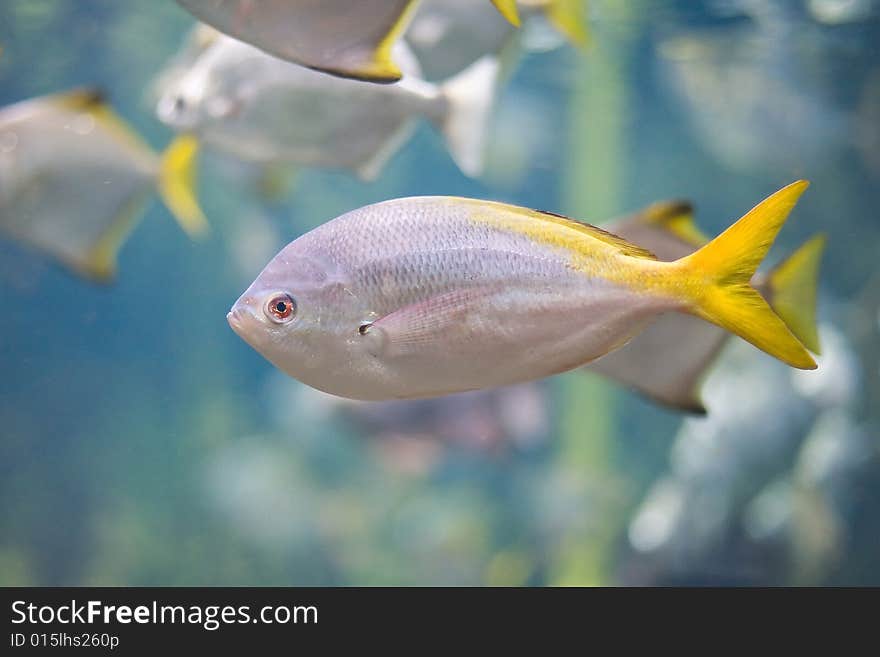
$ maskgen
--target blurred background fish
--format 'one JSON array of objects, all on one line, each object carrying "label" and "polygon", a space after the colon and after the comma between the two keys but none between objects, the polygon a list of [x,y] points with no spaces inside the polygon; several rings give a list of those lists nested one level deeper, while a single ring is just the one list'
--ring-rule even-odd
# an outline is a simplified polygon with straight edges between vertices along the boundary
[{"label": "blurred background fish", "polygon": [[98,91],[82,89],[31,99],[0,109],[0,230],[12,239],[48,254],[87,278],[105,281],[114,275],[118,251],[140,217],[149,191],[158,191],[183,228],[192,235],[202,233],[207,225],[193,193],[195,144],[186,138],[174,142],[160,158],[112,111]]},{"label": "blurred background fish", "polygon": [[[353,3],[347,0],[183,0],[177,2],[198,18],[225,33],[249,43],[269,53],[292,62],[333,75],[378,83],[396,82],[403,74],[393,56],[393,47],[406,28],[418,3],[414,0],[363,0]],[[516,2],[512,0],[491,0],[507,21],[519,25]]]},{"label": "blurred background fish", "polygon": [[[847,461],[846,452],[864,450],[856,459],[876,460],[876,445],[868,448],[859,430],[838,424],[850,415],[860,374],[849,346],[832,326],[822,326],[826,354],[820,357],[821,375],[795,378],[768,360],[734,347],[724,354],[726,364],[709,376],[704,393],[709,403],[724,407],[705,419],[686,419],[672,448],[668,473],[651,487],[629,526],[628,535],[633,554],[623,563],[629,583],[691,583],[700,581],[748,584],[785,577],[774,568],[777,550],[788,541],[798,570],[790,573],[798,582],[828,574],[841,550],[839,528],[842,510],[827,491],[807,491],[828,475],[804,471],[847,468],[817,461]],[[797,504],[809,503],[812,517],[802,516]],[[801,495],[817,494],[818,499],[807,503]],[[827,449],[842,455],[818,455],[817,451]],[[830,421],[835,427],[833,437],[828,434]],[[801,520],[812,526],[795,526]]]},{"label": "blurred background fish", "polygon": [[[494,96],[497,62],[488,56],[440,86],[418,80],[418,63],[403,50],[411,75],[394,85],[377,85],[331,77],[285,62],[231,37],[218,35],[194,58],[187,73],[175,74],[179,60],[173,63],[157,107],[158,118],[176,130],[195,133],[204,144],[254,163],[269,165],[291,164],[349,169],[365,180],[376,179],[389,158],[409,139],[416,119],[424,116],[442,130],[450,153],[464,173],[477,176],[482,168],[484,141]],[[192,46],[186,46],[183,57],[188,57]]]},{"label": "blurred background fish", "polygon": [[[504,62],[508,70],[517,65],[522,50],[547,50],[557,46],[565,39],[577,46],[585,45],[587,38],[586,5],[578,0],[520,0],[517,4],[524,21],[522,28],[518,30],[511,24],[492,12],[485,4],[471,0],[423,0],[418,7],[412,22],[405,34],[406,41],[411,47],[421,63],[425,78],[429,80],[445,79],[459,72],[485,55],[496,55]],[[547,25],[552,26],[558,37],[548,36]]]}]

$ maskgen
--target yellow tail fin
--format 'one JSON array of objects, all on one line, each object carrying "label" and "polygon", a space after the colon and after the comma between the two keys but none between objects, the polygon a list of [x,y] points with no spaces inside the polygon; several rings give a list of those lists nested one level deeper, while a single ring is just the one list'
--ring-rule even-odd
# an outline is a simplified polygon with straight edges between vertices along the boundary
[{"label": "yellow tail fin", "polygon": [[575,46],[584,47],[589,41],[589,33],[587,27],[585,0],[551,0],[544,11],[548,21]]},{"label": "yellow tail fin", "polygon": [[195,137],[188,135],[181,135],[172,142],[163,154],[158,183],[159,192],[167,206],[185,232],[194,237],[205,234],[209,227],[206,219],[199,205],[195,191],[196,183],[196,170],[198,143]]},{"label": "yellow tail fin", "polygon": [[826,239],[824,235],[816,235],[803,244],[793,253],[770,272],[768,283],[769,301],[772,307],[788,326],[793,334],[813,353],[820,353],[819,337],[816,322],[816,302],[820,261]]},{"label": "yellow tail fin", "polygon": [[521,24],[516,3],[516,0],[492,0],[492,2],[501,14],[512,24],[518,28]]},{"label": "yellow tail fin", "polygon": [[816,363],[800,341],[794,336],[780,317],[776,315],[761,295],[750,284],[750,280],[766,254],[790,212],[809,183],[805,181],[797,181],[778,191],[760,203],[720,235],[698,251],[679,260],[675,264],[685,269],[693,280],[700,281],[699,289],[694,296],[694,305],[691,312],[740,336],[760,349],[790,365],[802,369],[815,369]]}]

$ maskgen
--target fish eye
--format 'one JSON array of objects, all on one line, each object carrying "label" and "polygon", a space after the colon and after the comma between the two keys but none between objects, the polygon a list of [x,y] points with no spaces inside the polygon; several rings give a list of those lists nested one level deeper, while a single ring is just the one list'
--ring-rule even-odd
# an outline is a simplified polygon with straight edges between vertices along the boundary
[{"label": "fish eye", "polygon": [[282,293],[273,296],[269,299],[266,305],[266,315],[273,321],[277,323],[283,323],[290,320],[295,314],[296,310],[296,302],[290,295]]},{"label": "fish eye", "polygon": [[173,108],[174,112],[179,114],[183,112],[186,106],[186,102],[182,96],[179,95],[174,98],[173,103]]}]

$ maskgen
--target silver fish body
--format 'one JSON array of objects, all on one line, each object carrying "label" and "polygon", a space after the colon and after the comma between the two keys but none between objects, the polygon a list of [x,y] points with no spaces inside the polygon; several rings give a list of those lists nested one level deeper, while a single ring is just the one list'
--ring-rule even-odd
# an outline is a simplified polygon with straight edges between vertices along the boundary
[{"label": "silver fish body", "polygon": [[201,20],[225,33],[248,42],[280,58],[335,75],[382,82],[390,82],[400,78],[400,72],[389,59],[386,51],[407,22],[407,15],[415,0],[259,0],[177,0],[180,4]]},{"label": "silver fish body", "polygon": [[444,79],[462,70],[485,55],[499,54],[515,37],[518,31],[488,4],[471,0],[426,0],[421,3],[405,36],[406,41],[412,48],[421,63],[426,78],[431,80]]},{"label": "silver fish body", "polygon": [[[178,130],[195,132],[206,145],[258,164],[291,164],[355,170],[363,179],[375,179],[386,161],[408,137],[417,118],[424,117],[443,128],[455,159],[466,173],[477,174],[482,166],[482,136],[491,100],[496,65],[485,63],[444,88],[425,82],[414,76],[392,85],[377,85],[327,76],[273,57],[248,44],[220,34],[198,58],[189,72],[168,86],[156,109],[160,120]],[[418,71],[413,57],[405,55],[401,58],[413,62],[406,67]]]},{"label": "silver fish body", "polygon": [[[517,230],[520,222],[535,222],[515,207],[448,197],[423,197],[388,201],[350,212],[304,235],[279,252],[236,303],[227,317],[235,332],[284,372],[314,387],[339,396],[370,400],[428,397],[531,380],[578,367],[614,349],[640,330],[651,316],[675,306],[670,301],[622,287],[570,267],[571,252],[560,246],[539,242]],[[272,304],[287,294],[296,306],[295,318],[285,324],[273,321]]]},{"label": "silver fish body", "polygon": [[136,209],[153,188],[159,169],[159,159],[154,152],[111,120],[105,119],[100,99],[90,91],[77,91],[23,101],[0,110],[0,231],[20,242],[49,254],[81,273],[94,278],[105,278],[112,274],[116,249],[136,219]]}]

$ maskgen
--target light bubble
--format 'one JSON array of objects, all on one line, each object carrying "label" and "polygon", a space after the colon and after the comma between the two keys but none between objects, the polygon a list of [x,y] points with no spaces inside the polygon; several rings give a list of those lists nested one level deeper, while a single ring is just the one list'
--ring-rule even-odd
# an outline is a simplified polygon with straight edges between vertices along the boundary
[{"label": "light bubble", "polygon": [[91,114],[84,113],[76,116],[68,127],[74,132],[79,135],[83,135],[84,136],[89,134],[95,129],[95,119]]}]

